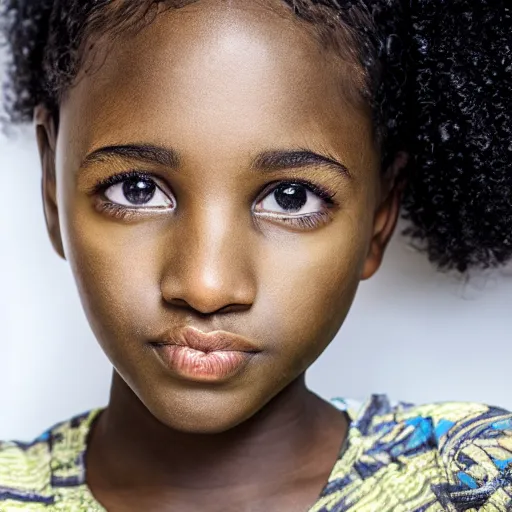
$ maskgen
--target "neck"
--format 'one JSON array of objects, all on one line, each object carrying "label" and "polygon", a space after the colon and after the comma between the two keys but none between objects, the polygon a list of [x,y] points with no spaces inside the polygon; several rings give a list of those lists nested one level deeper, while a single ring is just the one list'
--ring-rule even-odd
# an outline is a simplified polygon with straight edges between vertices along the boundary
[{"label": "neck", "polygon": [[[94,469],[95,480],[109,478],[108,487],[147,486],[162,486],[180,489],[231,487],[254,478],[254,468],[265,467],[262,476],[274,485],[280,477],[290,479],[294,471],[302,472],[318,463],[318,447],[330,451],[333,465],[346,432],[346,423],[343,415],[308,390],[303,376],[290,385],[254,416],[240,425],[226,432],[210,435],[185,433],[171,429],[158,421],[139,400],[119,376],[114,374],[109,406],[101,416],[91,438],[88,468]],[[333,439],[325,447],[325,439]],[[260,487],[266,483],[259,481]]]}]

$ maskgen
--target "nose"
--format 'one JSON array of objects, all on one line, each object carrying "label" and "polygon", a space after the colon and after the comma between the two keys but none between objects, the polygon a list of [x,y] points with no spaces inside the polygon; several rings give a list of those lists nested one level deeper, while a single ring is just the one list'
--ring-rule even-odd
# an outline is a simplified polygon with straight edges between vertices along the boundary
[{"label": "nose", "polygon": [[249,309],[254,302],[256,293],[256,281],[251,261],[255,249],[247,233],[251,231],[249,226],[242,226],[224,209],[216,210],[203,208],[201,212],[184,220],[173,234],[172,246],[167,252],[166,269],[161,281],[161,293],[165,302],[171,305],[190,308],[203,315],[231,311]]}]

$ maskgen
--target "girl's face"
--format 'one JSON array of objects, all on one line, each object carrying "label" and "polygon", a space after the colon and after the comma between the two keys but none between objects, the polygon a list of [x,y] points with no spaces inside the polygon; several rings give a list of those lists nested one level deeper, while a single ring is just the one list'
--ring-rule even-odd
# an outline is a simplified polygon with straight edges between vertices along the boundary
[{"label": "girl's face", "polygon": [[[302,375],[332,340],[347,314],[360,280],[375,272],[395,223],[398,208],[396,194],[385,195],[369,113],[355,102],[351,80],[357,71],[320,46],[313,34],[273,1],[273,9],[253,2],[226,2],[211,0],[159,14],[153,23],[134,35],[122,34],[108,44],[99,40],[88,73],[82,73],[62,102],[55,151],[55,183],[52,178],[52,136],[48,121],[43,122],[50,143],[39,137],[45,172],[45,208],[53,243],[71,263],[85,310],[96,337],[122,378],[156,418],[169,426],[186,431],[216,432],[226,430],[252,416],[279,392]],[[206,332],[221,330],[244,337],[252,348],[237,371],[207,375],[179,371],[167,363],[158,343],[168,339],[168,333],[187,326]]]}]

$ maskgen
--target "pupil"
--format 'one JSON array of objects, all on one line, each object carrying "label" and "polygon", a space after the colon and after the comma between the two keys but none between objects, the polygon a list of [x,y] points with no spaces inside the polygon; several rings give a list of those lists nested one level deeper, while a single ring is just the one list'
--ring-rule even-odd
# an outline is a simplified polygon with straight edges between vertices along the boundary
[{"label": "pupil", "polygon": [[296,184],[282,184],[275,190],[274,195],[275,199],[279,206],[285,210],[292,211],[298,211],[307,203],[307,192],[304,186]]},{"label": "pupil", "polygon": [[138,178],[133,178],[125,181],[123,185],[123,192],[127,200],[131,203],[137,205],[142,205],[150,201],[154,196],[156,189],[155,183],[151,181]]}]

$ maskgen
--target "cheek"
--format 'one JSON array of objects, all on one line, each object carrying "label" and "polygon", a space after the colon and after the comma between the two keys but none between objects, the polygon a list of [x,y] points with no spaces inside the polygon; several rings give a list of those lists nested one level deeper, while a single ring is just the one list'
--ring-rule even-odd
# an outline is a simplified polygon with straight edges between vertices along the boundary
[{"label": "cheek", "polygon": [[260,316],[265,319],[266,338],[275,340],[277,350],[285,357],[290,371],[305,370],[324,350],[340,328],[349,310],[358,286],[368,247],[369,224],[363,216],[351,216],[347,213],[342,220],[324,231],[313,236],[301,235],[294,242],[286,243],[286,250],[277,251],[270,247],[262,252],[265,269],[260,272],[263,283],[260,296],[265,312]]},{"label": "cheek", "polygon": [[140,324],[154,316],[160,301],[159,279],[160,261],[160,248],[154,226],[142,225],[125,226],[103,219],[84,208],[75,208],[67,212],[64,230],[65,236],[66,254],[72,268],[83,306],[92,328],[98,339],[103,346],[119,342],[124,343],[135,335]]}]

